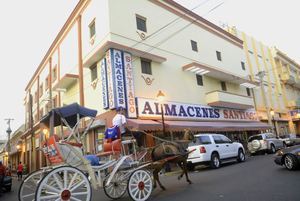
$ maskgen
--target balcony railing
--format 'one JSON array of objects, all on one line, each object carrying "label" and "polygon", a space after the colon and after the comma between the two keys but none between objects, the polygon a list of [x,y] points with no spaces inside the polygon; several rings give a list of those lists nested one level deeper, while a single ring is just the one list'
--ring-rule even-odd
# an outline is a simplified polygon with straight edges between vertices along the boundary
[{"label": "balcony railing", "polygon": [[224,107],[234,108],[241,109],[247,109],[255,107],[252,105],[254,105],[252,97],[245,96],[227,92],[223,91],[213,91],[206,94],[206,100],[207,104],[211,106]]}]

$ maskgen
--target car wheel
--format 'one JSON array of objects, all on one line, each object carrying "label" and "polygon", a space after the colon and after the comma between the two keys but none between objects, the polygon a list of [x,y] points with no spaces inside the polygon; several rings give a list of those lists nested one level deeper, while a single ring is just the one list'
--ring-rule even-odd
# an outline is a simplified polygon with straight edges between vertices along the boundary
[{"label": "car wheel", "polygon": [[219,155],[217,153],[213,153],[211,157],[210,167],[214,169],[216,169],[220,167],[220,162]]},{"label": "car wheel", "polygon": [[238,154],[237,161],[240,162],[244,162],[245,160],[245,155],[242,149],[239,149]]},{"label": "car wheel", "polygon": [[272,143],[269,151],[271,153],[269,154],[274,154],[276,151],[275,147]]},{"label": "car wheel", "polygon": [[284,163],[285,167],[289,170],[293,170],[296,169],[298,165],[297,160],[293,155],[286,155],[284,158]]}]

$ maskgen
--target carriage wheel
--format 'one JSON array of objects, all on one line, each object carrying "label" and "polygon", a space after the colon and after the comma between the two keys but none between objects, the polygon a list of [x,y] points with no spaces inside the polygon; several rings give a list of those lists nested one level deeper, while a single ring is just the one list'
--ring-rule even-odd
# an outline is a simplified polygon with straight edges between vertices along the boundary
[{"label": "carriage wheel", "polygon": [[65,201],[69,200],[80,201],[90,201],[91,199],[92,192],[90,183],[87,177],[83,172],[76,168],[68,166],[63,166],[54,169],[47,174],[40,182],[36,191],[35,200],[41,201],[45,200],[50,201],[54,201],[58,200]]},{"label": "carriage wheel", "polygon": [[130,176],[128,182],[128,193],[133,201],[144,201],[148,199],[152,192],[153,186],[153,182],[150,174],[148,171],[139,169],[133,172]]},{"label": "carriage wheel", "polygon": [[111,198],[112,199],[118,199],[122,197],[125,193],[127,188],[127,180],[124,172],[120,171],[116,172],[109,185],[106,185],[108,177],[105,178],[103,183],[104,191],[107,197]]},{"label": "carriage wheel", "polygon": [[34,200],[35,196],[35,194],[38,184],[41,180],[43,175],[43,170],[39,170],[35,171],[26,176],[19,187],[18,196],[19,201],[30,201]]}]

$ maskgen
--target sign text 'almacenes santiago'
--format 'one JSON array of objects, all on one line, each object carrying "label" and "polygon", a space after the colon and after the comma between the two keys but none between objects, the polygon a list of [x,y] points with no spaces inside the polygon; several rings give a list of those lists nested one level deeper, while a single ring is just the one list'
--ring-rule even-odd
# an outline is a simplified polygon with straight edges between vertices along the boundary
[{"label": "sign text 'almacenes santiago'", "polygon": [[[163,105],[165,118],[175,120],[183,119],[198,120],[223,120],[236,121],[234,120],[243,121],[250,121],[257,120],[257,116],[255,111],[251,109],[252,110],[241,110],[225,108],[218,108],[207,106],[200,105],[188,104],[173,102],[164,102]],[[160,103],[152,99],[138,98],[137,97],[138,113],[139,118],[152,119],[157,119],[161,118]]]}]

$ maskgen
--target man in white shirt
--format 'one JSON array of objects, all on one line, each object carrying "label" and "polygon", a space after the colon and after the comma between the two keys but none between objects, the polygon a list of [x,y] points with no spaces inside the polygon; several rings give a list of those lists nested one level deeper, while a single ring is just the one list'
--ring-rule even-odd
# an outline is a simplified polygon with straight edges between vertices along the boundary
[{"label": "man in white shirt", "polygon": [[125,112],[123,111],[125,111],[123,107],[117,107],[116,109],[117,113],[114,117],[112,121],[113,126],[118,126],[120,130],[121,136],[126,133],[126,131],[125,126],[127,122],[126,123],[126,118],[123,113]]}]

